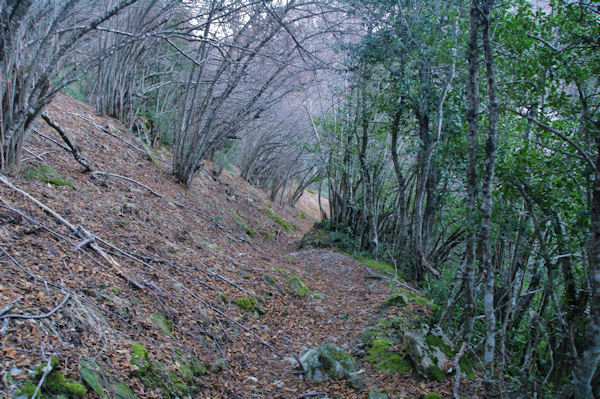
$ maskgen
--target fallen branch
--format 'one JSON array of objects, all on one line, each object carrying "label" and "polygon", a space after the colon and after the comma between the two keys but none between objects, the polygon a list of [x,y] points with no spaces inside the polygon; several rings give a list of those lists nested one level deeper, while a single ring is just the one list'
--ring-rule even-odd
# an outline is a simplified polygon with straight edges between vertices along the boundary
[{"label": "fallen branch", "polygon": [[[93,238],[93,235],[81,226],[75,226],[61,216],[50,208],[26,192],[14,186],[4,175],[0,174],[0,183],[1,183],[22,195],[37,205],[69,229],[72,233],[77,235],[80,239],[85,240]],[[123,272],[119,263],[102,249],[98,244],[91,240],[88,246],[92,249],[114,268],[117,275],[141,290],[146,289],[143,285],[128,276]]]},{"label": "fallen branch", "polygon": [[51,127],[56,131],[57,131],[63,140],[67,145],[75,160],[84,167],[86,171],[91,171],[89,163],[82,155],[80,149],[72,143],[65,131],[50,118],[46,113],[42,113],[41,116],[44,121]]},{"label": "fallen branch", "polygon": [[55,313],[67,302],[70,297],[71,293],[69,291],[65,297],[62,302],[49,312],[45,314],[37,315],[10,314],[6,314],[0,315],[0,319],[10,318],[17,319],[40,319],[49,317]]},{"label": "fallen branch", "polygon": [[1,309],[0,310],[0,316],[6,313],[14,308],[15,305],[23,299],[23,297],[19,297],[19,298],[11,302],[5,306]]},{"label": "fallen branch", "polygon": [[122,179],[138,185],[146,189],[151,193],[156,196],[160,198],[164,198],[164,195],[156,192],[146,185],[138,181],[128,177],[112,173],[100,171],[96,171],[92,173],[93,177],[99,180],[98,175],[101,175],[107,177],[113,177]]}]

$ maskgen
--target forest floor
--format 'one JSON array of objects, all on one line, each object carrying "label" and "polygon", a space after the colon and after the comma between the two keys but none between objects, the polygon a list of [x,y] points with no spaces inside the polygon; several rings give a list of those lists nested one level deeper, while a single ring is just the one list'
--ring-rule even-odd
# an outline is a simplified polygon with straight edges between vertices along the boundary
[{"label": "forest floor", "polygon": [[[28,139],[21,169],[6,176],[17,188],[23,190],[71,223],[96,237],[91,245],[18,191],[0,184],[0,308],[16,300],[8,314],[42,315],[36,319],[6,317],[0,320],[0,393],[9,398],[31,378],[28,371],[54,356],[60,361],[54,366],[71,379],[80,380],[83,365],[100,373],[100,390],[110,390],[116,380],[127,384],[136,397],[249,398],[297,398],[306,397],[365,398],[370,391],[387,392],[390,398],[420,398],[432,392],[451,398],[452,377],[441,383],[422,379],[410,373],[384,373],[365,360],[356,338],[384,316],[414,320],[425,317],[432,311],[426,301],[411,300],[406,307],[381,307],[396,289],[390,279],[353,258],[325,249],[297,249],[301,238],[315,222],[314,198],[303,201],[305,210],[272,205],[265,194],[228,171],[215,178],[209,162],[188,190],[177,184],[169,173],[168,151],[152,150],[153,158],[147,156],[141,143],[116,120],[95,114],[92,108],[62,94],[47,108],[47,113],[80,146],[95,173],[85,172],[72,156],[53,141],[63,142],[55,131],[42,120]],[[297,368],[297,360],[305,351],[331,341],[356,356],[363,386],[356,390],[342,380],[323,383],[308,382]],[[296,275],[309,289],[304,297],[295,295],[291,282]],[[240,308],[244,298],[250,298],[249,309]],[[104,397],[129,397],[116,391]],[[463,394],[473,395],[468,385],[463,384]],[[91,388],[85,397],[98,398]],[[134,342],[148,349],[148,359],[140,348]],[[97,244],[104,255],[92,247]]]}]

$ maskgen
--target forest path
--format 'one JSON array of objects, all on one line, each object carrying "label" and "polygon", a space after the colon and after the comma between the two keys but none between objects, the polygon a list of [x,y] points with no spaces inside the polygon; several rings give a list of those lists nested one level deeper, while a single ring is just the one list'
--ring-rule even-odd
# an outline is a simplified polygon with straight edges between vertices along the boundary
[{"label": "forest path", "polygon": [[[389,277],[382,275],[361,262],[348,256],[324,248],[288,252],[284,257],[285,262],[271,269],[276,277],[286,279],[293,273],[302,279],[312,294],[304,298],[297,298],[289,295],[281,296],[275,304],[267,309],[267,313],[256,320],[263,337],[274,349],[261,348],[257,353],[252,345],[238,353],[240,363],[246,365],[238,369],[234,366],[223,374],[223,384],[232,379],[239,381],[235,388],[229,391],[230,397],[248,398],[253,397],[296,398],[308,393],[320,392],[331,398],[366,398],[370,391],[385,392],[392,398],[420,398],[425,392],[449,392],[449,385],[422,381],[410,373],[394,374],[378,372],[370,362],[364,361],[364,350],[356,340],[364,330],[380,321],[384,314],[388,317],[408,318],[411,312],[418,314],[424,311],[420,306],[383,308],[382,304],[393,294]],[[363,378],[363,385],[360,390],[353,389],[344,380],[321,383],[314,383],[303,378],[296,361],[306,351],[328,342],[333,343],[355,356],[359,372]],[[268,250],[291,249],[290,245],[282,244],[283,248],[274,245]]]},{"label": "forest path", "polygon": [[[34,320],[13,319],[0,337],[0,394],[16,392],[30,379],[28,371],[43,363],[42,344],[46,355],[56,356],[66,377],[81,380],[81,360],[92,359],[116,380],[125,383],[137,398],[189,397],[206,399],[233,398],[298,398],[310,392],[323,392],[331,398],[366,398],[370,391],[388,392],[390,398],[420,398],[428,392],[450,393],[452,382],[439,383],[421,380],[409,373],[385,374],[374,369],[355,340],[365,328],[392,317],[405,319],[428,316],[427,306],[416,302],[405,306],[381,308],[395,289],[388,279],[356,259],[325,249],[298,250],[298,243],[315,222],[309,215],[320,214],[314,192],[308,199],[313,208],[304,210],[270,203],[268,196],[230,171],[214,177],[209,162],[188,191],[175,182],[168,169],[168,148],[153,149],[154,163],[127,129],[110,117],[96,115],[93,108],[61,94],[46,111],[84,150],[94,171],[118,174],[124,178],[97,179],[84,171],[71,154],[56,144],[62,138],[44,122],[38,122],[37,133],[28,138],[27,147],[33,155],[23,160],[23,169],[8,176],[15,185],[75,224],[80,224],[99,238],[101,245],[118,260],[122,274],[103,264],[103,260],[78,250],[67,228],[13,189],[0,186],[0,242],[9,257],[0,254],[0,306],[20,299],[14,313],[41,314],[48,312],[70,292],[70,300],[52,316]],[[343,380],[316,384],[304,379],[295,362],[302,354],[329,341],[354,355],[363,380],[362,389],[353,389]],[[131,363],[133,343],[148,348],[153,374],[139,375]],[[181,371],[193,358],[209,368],[225,358],[226,366],[192,378]],[[241,309],[234,303],[247,297],[260,298],[263,315]],[[314,295],[295,296],[289,283],[295,274]],[[57,185],[49,180],[57,176],[67,184]],[[100,397],[90,390],[87,399]],[[128,277],[143,283],[134,286]]]}]

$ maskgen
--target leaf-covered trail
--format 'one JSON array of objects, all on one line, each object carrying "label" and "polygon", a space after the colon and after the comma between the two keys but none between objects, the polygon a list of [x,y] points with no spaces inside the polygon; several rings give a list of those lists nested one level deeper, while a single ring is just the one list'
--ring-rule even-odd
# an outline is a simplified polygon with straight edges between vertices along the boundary
[{"label": "leaf-covered trail", "polygon": [[[297,250],[298,242],[314,222],[305,212],[269,203],[266,195],[230,172],[214,179],[208,163],[189,191],[179,186],[168,172],[167,151],[153,151],[151,160],[138,142],[122,125],[109,117],[95,115],[92,108],[62,94],[46,111],[83,150],[95,174],[85,172],[69,153],[54,143],[62,138],[41,120],[33,134],[25,145],[33,155],[24,160],[22,169],[7,176],[12,183],[55,211],[72,224],[82,226],[95,237],[95,242],[118,262],[110,266],[84,243],[78,247],[78,236],[16,191],[0,185],[0,242],[5,253],[0,254],[0,306],[19,300],[11,313],[38,315],[51,311],[70,293],[69,300],[48,318],[10,320],[0,334],[0,390],[5,398],[32,380],[28,371],[43,363],[43,352],[60,360],[58,368],[71,380],[81,379],[81,365],[92,359],[110,380],[125,383],[138,398],[297,398],[309,392],[324,392],[331,398],[365,398],[370,389],[389,393],[391,398],[418,398],[427,392],[450,393],[450,383],[425,382],[408,373],[388,375],[377,371],[364,358],[364,349],[355,344],[355,338],[369,325],[390,314],[404,318],[427,314],[426,306],[412,302],[407,307],[380,308],[392,292],[390,283],[359,261],[328,250]],[[328,342],[334,343],[356,356],[364,387],[356,391],[341,380],[317,384],[304,380],[295,362],[306,350]],[[148,351],[148,368],[134,363],[133,345],[143,345]],[[185,371],[197,360],[210,370],[204,375],[193,375]],[[294,296],[294,275],[306,285],[305,297]],[[239,308],[246,298],[260,307],[260,313]],[[103,172],[128,178],[97,178]],[[86,398],[100,398],[90,387]]]}]

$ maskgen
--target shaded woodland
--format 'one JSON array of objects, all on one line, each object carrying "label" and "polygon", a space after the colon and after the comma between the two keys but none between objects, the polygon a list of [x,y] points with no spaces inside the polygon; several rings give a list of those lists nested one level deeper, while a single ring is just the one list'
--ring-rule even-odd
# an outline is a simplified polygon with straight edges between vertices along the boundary
[{"label": "shaded woodland", "polygon": [[[455,363],[464,355],[474,359],[488,397],[568,397],[590,399],[600,396],[600,4],[596,1],[405,0],[315,1],[208,0],[204,1],[116,0],[3,0],[0,18],[0,100],[1,170],[17,170],[35,122],[41,119],[52,125],[44,109],[60,91],[93,105],[98,113],[117,118],[140,137],[145,151],[161,147],[171,154],[172,178],[188,189],[209,160],[216,179],[224,168],[235,169],[243,179],[267,192],[271,201],[294,206],[306,189],[329,199],[320,209],[324,218],[309,234],[318,234],[323,245],[389,262],[395,266],[396,278],[414,281],[439,307],[433,317],[461,349]],[[82,166],[87,162],[65,136],[64,140]],[[454,377],[460,385],[460,367]]]}]

